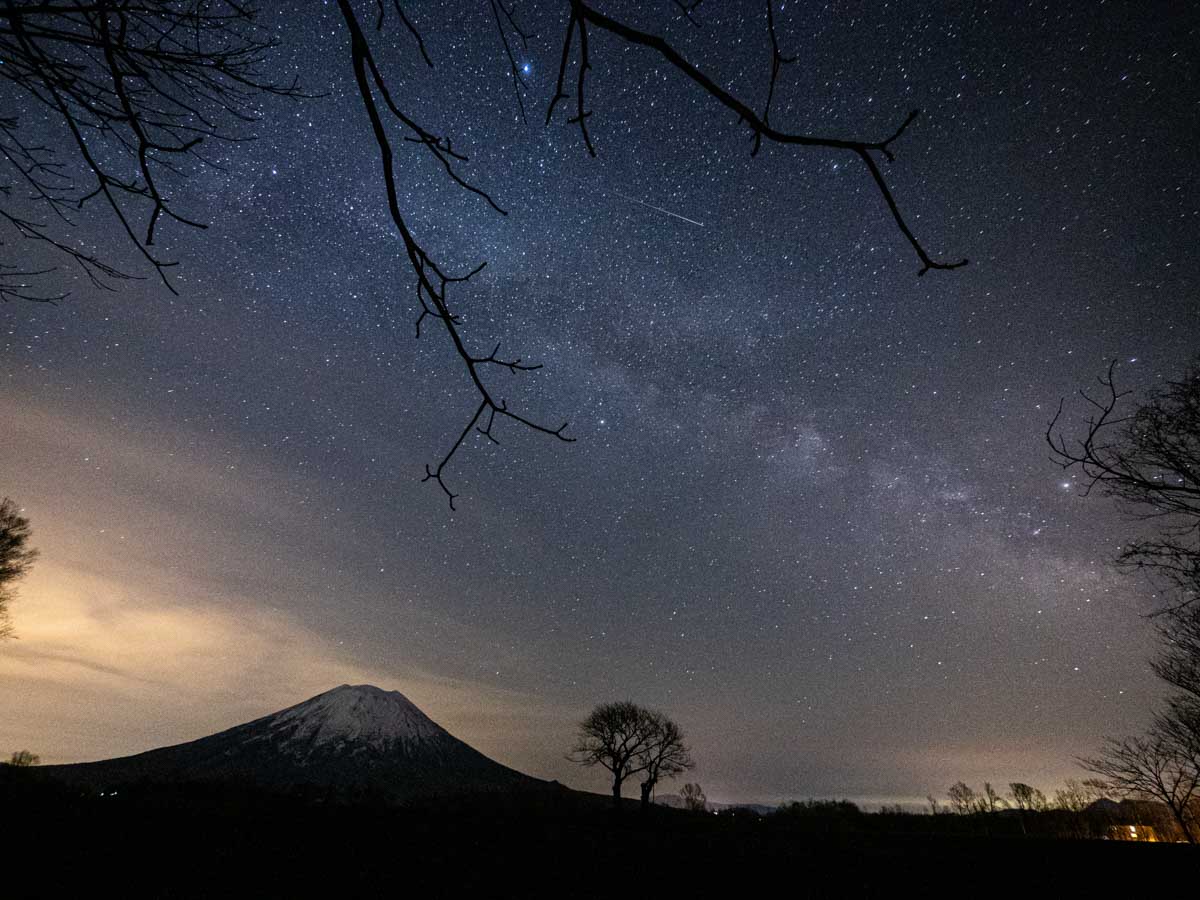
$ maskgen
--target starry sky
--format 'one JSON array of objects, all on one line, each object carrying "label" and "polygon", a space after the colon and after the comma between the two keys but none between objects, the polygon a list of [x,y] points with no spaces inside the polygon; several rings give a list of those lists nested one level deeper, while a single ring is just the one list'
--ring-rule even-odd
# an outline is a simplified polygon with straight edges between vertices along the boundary
[{"label": "starry sky", "polygon": [[[544,369],[490,376],[499,396],[578,439],[569,445],[502,423],[497,447],[473,436],[446,469],[458,510],[422,473],[448,449],[479,401],[440,331],[413,340],[413,276],[385,209],[377,152],[354,84],[344,27],[335,4],[266,4],[262,20],[281,40],[271,62],[319,97],[263,100],[255,141],[220,148],[221,169],[194,168],[170,184],[173,200],[210,229],[163,228],[178,297],[148,277],[106,294],[75,280],[64,303],[0,305],[0,490],[25,509],[42,555],[12,609],[19,640],[0,646],[0,753],[28,747],[49,763],[102,758],[199,737],[351,681],[401,690],[453,733],[502,762],[576,787],[603,789],[603,779],[566,761],[575,723],[597,702],[624,697],[665,710],[685,729],[710,799],[770,802],[811,796],[914,802],[959,780],[1056,786],[1108,734],[1140,728],[1161,693],[1148,669],[1154,591],[1108,564],[1133,527],[1048,461],[1042,433],[1060,401],[1117,361],[1121,383],[1142,391],[1180,372],[1200,346],[1197,146],[1199,14],[1180,3],[776,4],[782,51],[799,59],[780,74],[770,121],[779,128],[879,139],[921,107],[884,172],[915,233],[934,256],[971,259],[966,269],[925,274],[852,153],[765,145],[757,157],[736,118],[648,51],[591,33],[591,159],[563,110],[544,128],[565,26],[565,3],[516,3],[527,31],[528,124],[522,121],[488,4],[409,3],[436,66],[428,70],[399,22],[369,36],[402,106],[471,157],[461,170],[510,212],[505,218],[451,183],[416,145],[399,144],[400,203],[416,235],[449,272],[488,268],[449,295],[468,342],[484,355],[496,344]],[[692,27],[667,4],[605,2],[600,7],[664,36],[719,83],[760,109],[771,62],[762,6],[709,0]],[[111,231],[100,216],[80,221],[76,237],[102,248]]]}]

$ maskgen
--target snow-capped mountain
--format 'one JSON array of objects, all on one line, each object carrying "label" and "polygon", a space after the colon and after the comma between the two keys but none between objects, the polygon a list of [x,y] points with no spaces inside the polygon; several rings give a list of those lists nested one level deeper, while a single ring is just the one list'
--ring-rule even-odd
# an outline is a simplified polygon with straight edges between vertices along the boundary
[{"label": "snow-capped mountain", "polygon": [[370,685],[343,685],[251,724],[257,724],[281,744],[289,754],[298,758],[307,756],[319,748],[345,751],[354,754],[369,752],[419,752],[420,745],[454,739],[399,692],[383,690]]},{"label": "snow-capped mountain", "polygon": [[274,789],[307,788],[379,792],[398,799],[449,796],[480,792],[545,788],[551,784],[525,775],[493,761],[441,728],[399,692],[363,685],[343,685],[290,708],[198,740],[130,756],[91,763],[42,767],[43,772],[59,779],[100,788],[141,781],[166,782],[225,782]]}]

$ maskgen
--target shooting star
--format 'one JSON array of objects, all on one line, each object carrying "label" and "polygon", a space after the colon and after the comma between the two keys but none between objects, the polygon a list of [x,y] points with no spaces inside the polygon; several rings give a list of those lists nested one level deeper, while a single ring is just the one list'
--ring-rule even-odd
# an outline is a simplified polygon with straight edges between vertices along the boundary
[{"label": "shooting star", "polygon": [[567,178],[589,189],[605,195],[612,194],[628,201],[633,202],[648,208],[699,227],[706,227],[704,223],[698,221],[652,204],[614,189],[604,189],[578,178],[568,175]]},{"label": "shooting star", "polygon": [[634,202],[651,209],[694,225],[701,227],[705,227],[704,223],[695,220],[649,203],[634,197],[622,193],[614,190],[611,192],[629,201]]}]

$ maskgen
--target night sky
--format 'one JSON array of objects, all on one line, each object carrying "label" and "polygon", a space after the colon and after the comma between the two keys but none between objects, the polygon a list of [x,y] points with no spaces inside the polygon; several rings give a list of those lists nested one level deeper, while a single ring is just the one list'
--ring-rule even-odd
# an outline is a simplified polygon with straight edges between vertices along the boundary
[{"label": "night sky", "polygon": [[[414,340],[413,276],[386,211],[376,148],[354,84],[344,27],[335,5],[265,3],[264,21],[282,41],[272,63],[321,98],[264,101],[256,141],[215,149],[224,170],[192,168],[171,194],[207,231],[162,226],[178,297],[149,277],[107,294],[63,275],[73,296],[58,305],[0,305],[0,486],[30,517],[41,556],[12,609],[19,640],[0,646],[0,753],[27,747],[48,763],[102,758],[203,736],[349,681],[401,690],[450,731],[501,761],[538,776],[602,790],[604,780],[565,761],[576,722],[598,701],[626,698],[665,710],[685,729],[710,799],[772,801],[817,796],[914,801],[960,780],[1056,787],[1106,735],[1139,729],[1160,692],[1150,672],[1152,588],[1109,565],[1132,526],[1049,461],[1042,435],[1059,402],[1117,361],[1120,383],[1141,391],[1179,373],[1200,346],[1200,196],[1196,137],[1200,14],[1184,3],[777,4],[782,49],[800,59],[781,74],[770,121],[783,129],[880,139],[921,108],[885,173],[915,233],[934,256],[971,259],[968,268],[925,274],[853,153],[766,145],[754,159],[746,127],[650,52],[591,32],[592,160],[563,109],[542,127],[561,51],[566,3],[516,4],[528,31],[529,124],[522,123],[488,4],[408,4],[436,65],[428,70],[399,22],[370,37],[401,104],[471,157],[461,170],[511,212],[506,218],[452,184],[416,145],[400,144],[401,205],[418,237],[449,272],[488,268],[448,296],[475,351],[501,346],[544,369],[491,375],[499,396],[578,439],[569,445],[503,422],[497,447],[472,437],[445,471],[458,511],[421,475],[453,442],[479,400],[439,329]],[[761,5],[708,0],[692,28],[667,3],[599,4],[657,33],[757,109],[764,100],[771,57]],[[105,248],[111,222],[85,215],[75,235]]]}]

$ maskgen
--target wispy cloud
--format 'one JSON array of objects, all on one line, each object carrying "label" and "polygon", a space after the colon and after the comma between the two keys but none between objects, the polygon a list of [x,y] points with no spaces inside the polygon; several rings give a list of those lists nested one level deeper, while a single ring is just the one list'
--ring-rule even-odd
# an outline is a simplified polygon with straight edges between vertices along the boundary
[{"label": "wispy cloud", "polygon": [[342,683],[369,683],[402,691],[437,720],[466,740],[515,764],[536,764],[536,759],[512,759],[509,741],[523,728],[570,722],[570,713],[518,692],[502,690],[401,665],[364,663],[338,645],[283,614],[246,603],[238,608],[154,600],[95,574],[51,566],[29,580],[20,610],[21,639],[0,647],[0,679],[7,687],[0,697],[1,750],[31,748],[47,762],[77,761],[126,754],[201,736],[276,710]]},{"label": "wispy cloud", "polygon": [[[112,411],[22,402],[11,394],[0,400],[0,417],[20,440],[0,448],[0,470],[25,473],[20,483],[0,485],[27,507],[42,556],[20,589],[13,611],[18,639],[0,645],[0,754],[27,747],[49,763],[105,758],[199,737],[295,703],[342,683],[369,683],[401,691],[452,732],[504,762],[539,773],[549,762],[531,731],[567,732],[576,713],[525,693],[446,674],[463,670],[449,650],[439,671],[427,651],[419,663],[410,651],[429,642],[428,630],[468,657],[480,655],[481,635],[428,605],[399,605],[385,584],[361,584],[356,535],[340,531],[322,516],[337,509],[320,481],[256,462],[250,450]],[[390,644],[348,640],[358,608],[387,602],[392,622],[406,626]],[[329,572],[314,561],[317,547],[338,546],[347,570]],[[18,445],[38,462],[5,458]]]}]

